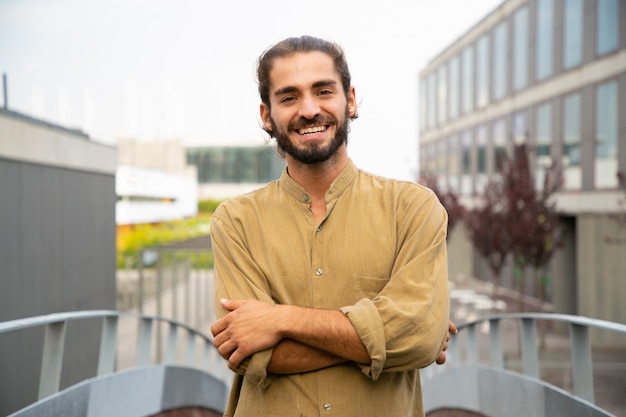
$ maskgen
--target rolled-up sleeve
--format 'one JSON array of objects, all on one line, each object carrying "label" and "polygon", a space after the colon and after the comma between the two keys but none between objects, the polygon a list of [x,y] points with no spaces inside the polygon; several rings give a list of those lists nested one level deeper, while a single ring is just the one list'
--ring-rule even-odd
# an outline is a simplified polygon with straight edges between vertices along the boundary
[{"label": "rolled-up sleeve", "polygon": [[406,371],[427,366],[435,360],[440,352],[448,329],[449,301],[446,240],[447,214],[433,192],[427,192],[425,198],[408,200],[398,208],[398,235],[400,243],[392,274],[384,288],[373,299],[365,298],[352,305],[340,309],[350,319],[370,355],[371,365],[360,365],[363,373],[376,380],[382,372]]}]

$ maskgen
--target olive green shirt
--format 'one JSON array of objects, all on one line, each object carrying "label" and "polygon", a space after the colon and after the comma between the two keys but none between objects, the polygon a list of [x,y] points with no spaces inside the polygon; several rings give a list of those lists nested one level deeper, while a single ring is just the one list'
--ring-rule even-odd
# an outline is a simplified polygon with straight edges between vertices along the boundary
[{"label": "olive green shirt", "polygon": [[381,178],[357,169],[351,161],[331,185],[326,195],[327,212],[322,221],[316,222],[310,208],[310,199],[305,190],[284,171],[280,179],[261,189],[225,202],[218,207],[211,221],[211,233],[215,259],[215,296],[218,318],[228,313],[216,302],[221,298],[237,299],[254,298],[269,303],[287,304],[320,309],[339,309],[350,319],[370,356],[372,364],[360,365],[350,362],[316,371],[292,375],[270,375],[266,370],[272,353],[271,349],[254,354],[243,363],[235,377],[225,416],[267,417],[304,416],[379,416],[423,416],[419,369],[432,363],[440,352],[448,327],[449,303],[446,244],[447,214],[432,191],[415,183]]}]

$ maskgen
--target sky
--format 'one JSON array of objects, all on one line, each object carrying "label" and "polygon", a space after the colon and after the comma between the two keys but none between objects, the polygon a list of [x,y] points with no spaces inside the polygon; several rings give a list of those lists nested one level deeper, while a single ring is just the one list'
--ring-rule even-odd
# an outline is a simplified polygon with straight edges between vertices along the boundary
[{"label": "sky", "polygon": [[322,0],[304,2],[297,0],[53,0],[0,0],[0,72],[7,75],[8,108],[43,120],[84,131],[95,141],[113,145],[118,138],[134,138],[138,140],[164,140],[180,137],[189,146],[265,145],[268,136],[260,129],[259,104],[255,74],[257,57],[269,46],[287,37],[306,34],[325,38],[341,45],[346,53],[359,104],[359,119],[352,121],[348,147],[349,155],[360,168],[387,177],[416,180],[418,166],[418,73],[427,63],[499,5],[503,0]]}]

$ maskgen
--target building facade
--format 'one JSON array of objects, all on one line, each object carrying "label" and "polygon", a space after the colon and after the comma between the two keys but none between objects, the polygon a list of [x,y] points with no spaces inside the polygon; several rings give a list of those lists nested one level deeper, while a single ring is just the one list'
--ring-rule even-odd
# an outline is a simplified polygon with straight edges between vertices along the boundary
[{"label": "building facade", "polygon": [[261,187],[279,178],[285,165],[284,160],[279,157],[275,146],[230,146],[228,147],[193,147],[187,148],[187,164],[196,166],[198,174],[199,191],[200,199],[212,199],[219,200],[232,197]]},{"label": "building facade", "polygon": [[[555,199],[568,231],[567,245],[557,255],[550,266],[551,283],[549,293],[558,312],[578,314],[626,323],[626,311],[620,299],[626,291],[626,245],[609,244],[607,237],[625,235],[609,215],[624,209],[618,205],[623,195],[618,186],[617,171],[626,172],[626,23],[626,2],[615,0],[506,0],[455,42],[447,47],[422,70],[419,77],[420,171],[436,174],[440,188],[454,190],[468,202],[483,190],[489,178],[497,174],[498,161],[505,153],[510,155],[515,144],[526,142],[537,184],[542,184],[546,170],[555,168],[562,173],[562,186]],[[451,235],[451,270],[454,274],[477,275],[486,274],[484,266],[474,253],[462,232]]]}]

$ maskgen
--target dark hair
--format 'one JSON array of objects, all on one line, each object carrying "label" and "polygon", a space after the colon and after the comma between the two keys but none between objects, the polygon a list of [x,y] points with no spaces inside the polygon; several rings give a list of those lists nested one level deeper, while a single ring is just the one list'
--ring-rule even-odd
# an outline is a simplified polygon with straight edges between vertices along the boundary
[{"label": "dark hair", "polygon": [[317,51],[325,53],[333,59],[337,71],[340,76],[342,85],[344,92],[347,96],[349,92],[351,84],[351,77],[345,55],[341,47],[338,45],[329,41],[307,35],[299,37],[293,37],[285,39],[267,49],[258,59],[257,72],[258,87],[261,101],[270,109],[269,91],[270,85],[270,73],[275,59],[289,56],[299,52],[310,52]]}]

